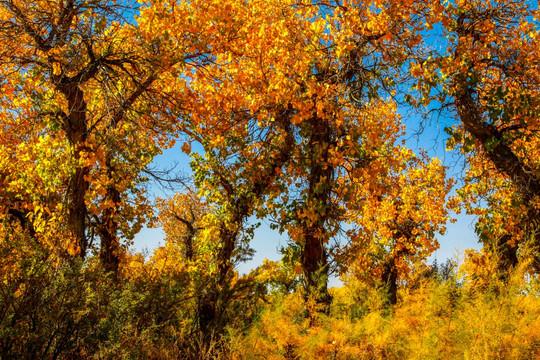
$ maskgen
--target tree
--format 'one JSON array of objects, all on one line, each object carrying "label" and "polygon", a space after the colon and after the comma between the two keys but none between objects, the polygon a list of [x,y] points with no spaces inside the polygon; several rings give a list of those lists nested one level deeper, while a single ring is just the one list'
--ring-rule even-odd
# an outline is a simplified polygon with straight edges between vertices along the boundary
[{"label": "tree", "polygon": [[[59,219],[54,223],[47,223],[46,231],[65,221],[68,234],[59,238],[73,239],[72,249],[84,258],[96,233],[100,239],[100,257],[109,270],[117,271],[121,251],[120,236],[131,239],[140,228],[151,210],[140,184],[146,181],[142,171],[148,172],[148,165],[161,149],[173,145],[173,131],[182,131],[176,114],[169,113],[165,110],[171,96],[170,79],[178,76],[189,61],[194,66],[205,62],[210,44],[204,41],[214,36],[214,32],[203,33],[214,15],[196,17],[196,21],[177,20],[166,24],[165,20],[172,10],[160,1],[142,8],[137,23],[128,16],[135,9],[121,3],[90,0],[67,0],[58,2],[5,0],[0,2],[0,36],[3,71],[2,128],[11,134],[3,148],[9,155],[1,176],[9,183],[7,192],[13,195],[34,193],[32,182],[43,183],[47,190],[55,193],[55,200],[45,206],[35,202],[11,209],[12,213],[21,209],[37,218],[45,214],[53,214],[50,219]],[[24,159],[29,167],[24,176],[15,172],[17,159]],[[194,2],[190,7],[185,4],[176,10],[185,14],[198,11]],[[53,158],[65,166],[58,167],[45,157]],[[171,29],[175,30],[174,37],[166,36]]]},{"label": "tree", "polygon": [[373,284],[379,281],[386,287],[390,304],[396,304],[398,280],[407,278],[416,264],[427,259],[439,246],[435,236],[437,232],[444,233],[445,229],[444,224],[448,221],[447,196],[453,184],[452,180],[447,180],[445,170],[438,159],[429,159],[426,155],[418,156],[406,149],[402,149],[402,159],[397,166],[379,179],[381,192],[375,193],[366,193],[357,195],[364,198],[362,206],[350,213],[357,226],[350,231],[352,241],[344,253],[341,263],[346,271]]},{"label": "tree", "polygon": [[182,255],[178,256],[188,262],[195,260],[197,252],[195,243],[196,239],[205,228],[202,224],[203,218],[211,212],[206,204],[200,201],[194,192],[189,191],[184,194],[176,194],[173,198],[166,200],[158,199],[157,206],[160,210],[159,221],[161,226],[166,234],[165,241],[170,244],[181,250]]},{"label": "tree", "polygon": [[[327,288],[329,265],[328,242],[337,236],[343,224],[349,221],[348,210],[362,203],[361,188],[368,192],[377,192],[378,178],[390,171],[399,157],[400,150],[392,146],[400,131],[393,99],[396,87],[401,78],[401,67],[408,59],[419,38],[416,27],[416,2],[404,8],[401,2],[353,2],[342,3],[334,2],[308,6],[304,11],[315,19],[305,29],[305,42],[317,47],[305,50],[309,67],[291,79],[300,85],[297,102],[290,105],[297,111],[294,118],[296,145],[293,158],[284,171],[283,195],[276,198],[274,215],[282,230],[287,230],[291,239],[301,246],[301,259],[308,297],[313,296],[323,311],[327,310],[331,300]],[[301,27],[295,26],[298,34]]]},{"label": "tree", "polygon": [[[144,92],[149,88],[156,77],[145,67],[133,39],[133,30],[120,15],[121,6],[97,1],[33,2],[1,1],[2,27],[1,35],[3,64],[8,70],[3,86],[8,90],[4,105],[7,112],[4,127],[17,129],[23,137],[13,140],[29,145],[28,136],[36,142],[44,141],[58,153],[64,154],[63,160],[69,164],[69,169],[61,174],[65,205],[60,202],[60,215],[64,213],[68,229],[76,242],[79,254],[84,257],[89,245],[87,234],[90,216],[94,215],[94,225],[101,238],[102,259],[112,270],[116,269],[118,261],[118,211],[121,206],[121,187],[132,187],[134,182],[128,181],[121,185],[113,178],[122,176],[122,165],[116,164],[113,157],[123,150],[112,147],[112,139],[128,141],[135,133],[128,114]],[[150,144],[142,147],[141,153],[154,154],[158,149]],[[29,153],[30,146],[19,145],[19,158]],[[145,161],[129,164],[132,170],[146,165]],[[42,169],[46,172],[55,171],[54,166]]]},{"label": "tree", "polygon": [[[212,347],[212,341],[219,341],[225,326],[233,324],[249,323],[255,312],[260,299],[266,292],[266,281],[262,274],[265,269],[258,269],[247,275],[240,276],[233,266],[251,255],[246,245],[252,236],[244,225],[235,236],[233,253],[224,258],[223,248],[230,239],[224,236],[223,229],[226,225],[219,208],[205,203],[192,191],[181,194],[177,194],[171,199],[158,201],[158,205],[161,210],[159,220],[166,234],[166,245],[155,250],[150,261],[158,276],[166,277],[171,275],[186,279],[184,296],[187,300],[183,307],[185,311],[184,316],[191,321],[191,335],[197,337],[202,335],[202,346]],[[223,274],[224,260],[230,268]]]},{"label": "tree", "polygon": [[[537,157],[538,88],[539,78],[537,56],[538,44],[535,39],[539,29],[532,19],[537,13],[524,1],[469,1],[443,4],[437,2],[432,4],[431,22],[441,22],[443,34],[448,40],[445,54],[434,54],[416,67],[415,72],[423,75],[426,98],[430,98],[427,93],[438,80],[442,85],[442,95],[436,99],[441,103],[449,106],[460,122],[447,130],[451,135],[449,146],[460,148],[467,158],[469,167],[465,185],[460,194],[468,202],[469,211],[481,215],[477,228],[482,240],[499,258],[499,269],[504,272],[515,266],[528,238],[533,238],[533,247],[537,248],[539,212],[537,203],[540,187]],[[478,197],[485,198],[487,207],[477,204]]]},{"label": "tree", "polygon": [[[329,266],[326,245],[337,233],[347,210],[357,200],[351,196],[357,183],[376,184],[378,176],[392,166],[391,143],[399,131],[393,102],[382,97],[384,90],[390,96],[401,66],[418,40],[413,5],[403,12],[398,3],[378,4],[351,3],[349,7],[336,3],[320,5],[292,3],[253,4],[235,15],[244,24],[229,53],[217,58],[213,65],[195,73],[192,84],[193,96],[201,103],[191,117],[195,124],[202,124],[192,132],[202,134],[200,141],[207,150],[204,161],[199,160],[200,188],[209,189],[225,205],[229,225],[242,223],[264,197],[268,197],[267,206],[259,215],[273,214],[282,230],[301,246],[301,258],[308,297],[313,296],[326,310],[330,302],[327,286]],[[224,254],[231,254],[233,246],[224,246]]]}]

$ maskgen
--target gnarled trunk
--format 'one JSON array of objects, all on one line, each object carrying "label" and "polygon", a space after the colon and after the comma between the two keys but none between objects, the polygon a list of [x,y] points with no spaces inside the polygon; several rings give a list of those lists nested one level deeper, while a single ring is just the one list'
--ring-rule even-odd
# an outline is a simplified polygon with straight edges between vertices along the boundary
[{"label": "gnarled trunk", "polygon": [[[101,261],[104,266],[106,271],[116,274],[118,270],[120,259],[119,255],[120,247],[118,236],[119,225],[118,223],[119,209],[121,200],[120,193],[112,184],[106,188],[105,200],[110,200],[111,206],[104,210],[99,224],[97,229],[99,234],[101,243],[99,256]],[[107,158],[107,172],[109,176],[112,176],[113,170],[111,167],[110,158]]]},{"label": "gnarled trunk", "polygon": [[86,234],[87,207],[85,203],[85,196],[89,188],[89,184],[87,177],[90,171],[89,167],[80,164],[84,152],[86,148],[86,141],[88,136],[87,109],[87,105],[84,99],[84,95],[82,91],[76,83],[62,82],[56,87],[65,97],[68,103],[69,114],[63,114],[63,128],[70,143],[73,148],[73,158],[76,165],[74,176],[69,181],[67,193],[68,220],[67,222],[68,228],[78,245],[81,257],[85,258],[88,245]]},{"label": "gnarled trunk", "polygon": [[315,117],[309,120],[309,125],[311,129],[310,139],[308,145],[310,166],[308,178],[309,185],[307,196],[306,211],[315,211],[314,219],[302,219],[302,227],[303,245],[301,259],[302,266],[306,284],[306,297],[314,297],[316,303],[320,305],[319,311],[327,313],[332,299],[328,291],[328,285],[329,268],[326,247],[328,236],[325,226],[331,209],[330,199],[331,189],[330,181],[332,181],[334,172],[332,166],[328,164],[331,129],[327,121]]},{"label": "gnarled trunk", "polygon": [[397,302],[397,283],[398,277],[397,270],[394,257],[392,257],[384,264],[382,277],[383,285],[385,288],[388,297],[388,301],[391,305],[395,305]]},{"label": "gnarled trunk", "polygon": [[306,297],[308,298],[313,296],[317,304],[320,304],[320,312],[327,313],[332,299],[328,291],[328,284],[329,268],[325,243],[321,236],[314,236],[311,234],[304,234],[304,243],[302,255],[302,266],[306,284]]},{"label": "gnarled trunk", "polygon": [[205,341],[206,342],[210,341],[215,332],[219,333],[221,329],[221,311],[219,307],[219,302],[222,294],[229,290],[229,278],[233,269],[231,262],[232,256],[235,249],[241,223],[235,223],[236,225],[232,230],[225,225],[227,224],[221,224],[220,233],[220,241],[222,245],[218,255],[218,270],[216,282],[200,297],[198,306],[199,316],[199,325]]},{"label": "gnarled trunk", "polygon": [[[479,142],[486,155],[498,172],[508,177],[513,184],[523,203],[527,208],[524,226],[527,230],[528,234],[534,237],[535,247],[538,247],[539,238],[537,234],[537,229],[540,222],[540,211],[535,208],[534,200],[540,193],[540,179],[534,171],[516,153],[509,145],[505,138],[504,130],[499,129],[485,120],[482,108],[475,97],[477,93],[474,85],[470,84],[466,74],[455,74],[452,79],[455,90],[455,104],[457,112],[465,130]],[[517,252],[519,246],[510,242],[512,237],[509,233],[496,240],[496,252],[499,257],[499,270],[507,271],[518,263]],[[460,40],[457,49],[464,44],[462,40],[472,37],[479,41],[480,37],[476,29],[467,22],[469,14],[464,13],[458,18],[456,30]],[[454,55],[458,59],[461,55],[458,49]]]}]

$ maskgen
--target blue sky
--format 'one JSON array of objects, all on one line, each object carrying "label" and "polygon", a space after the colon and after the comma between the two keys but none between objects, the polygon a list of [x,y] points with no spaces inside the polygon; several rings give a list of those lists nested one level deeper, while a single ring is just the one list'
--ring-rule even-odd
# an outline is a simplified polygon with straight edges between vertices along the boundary
[{"label": "blue sky", "polygon": [[[435,121],[423,125],[423,132],[419,133],[420,124],[419,117],[414,115],[409,117],[402,117],[407,129],[404,138],[408,147],[416,151],[422,148],[426,150],[431,157],[439,157],[448,168],[447,174],[459,179],[464,169],[464,159],[454,152],[445,152],[445,142],[447,135],[442,129],[450,124],[441,123],[445,120]],[[441,247],[432,256],[430,261],[436,259],[440,263],[454,257],[469,248],[481,248],[474,231],[474,216],[451,214],[457,221],[453,224],[448,222],[446,234],[437,236]],[[256,251],[254,258],[250,261],[239,266],[238,270],[242,273],[248,272],[252,268],[259,266],[265,258],[276,260],[280,259],[279,247],[287,245],[287,238],[285,234],[281,235],[277,231],[269,229],[268,222],[263,220],[261,227],[256,230],[254,239],[251,245]],[[177,163],[177,170],[189,175],[191,171],[189,166],[190,158],[180,150],[183,141],[179,141],[175,147],[167,150],[155,159],[154,164],[159,167],[165,168]],[[149,254],[154,249],[163,244],[165,235],[161,229],[151,229],[145,228],[135,237],[134,250],[139,251],[148,250]],[[156,186],[151,189],[154,195],[162,197],[171,196],[172,192],[165,192]],[[337,279],[332,279],[330,285],[335,286],[340,284]],[[193,150],[197,150],[196,145]]]},{"label": "blue sky", "polygon": [[[403,121],[406,126],[405,144],[414,151],[425,149],[430,156],[439,158],[448,169],[447,173],[458,180],[462,177],[465,166],[463,157],[455,152],[445,152],[445,142],[448,135],[442,130],[446,126],[450,126],[456,121],[448,117],[444,117],[421,126],[420,116],[404,106],[399,110],[403,117]],[[436,259],[440,263],[461,253],[468,248],[480,248],[474,229],[475,217],[462,214],[451,214],[457,221],[453,223],[447,223],[447,234],[437,236],[441,247],[432,256],[430,261]],[[254,259],[238,267],[241,272],[246,272],[262,263],[265,257],[276,261],[280,258],[279,247],[287,244],[286,236],[270,229],[267,222],[263,220],[261,227],[256,230],[254,239],[251,245],[256,251]],[[159,167],[170,167],[171,164],[178,163],[177,169],[187,174],[191,173],[189,165],[190,159],[180,149],[181,141],[176,146],[155,159],[155,164]],[[163,244],[164,234],[161,229],[143,229],[136,237],[134,246],[136,250],[148,249],[149,252]],[[448,44],[445,41],[440,27],[436,27],[426,35],[426,44],[433,50],[444,52]],[[159,196],[171,196],[172,193],[165,194],[158,188],[150,189]],[[194,146],[195,152],[198,147]],[[419,132],[422,127],[423,131]]]}]

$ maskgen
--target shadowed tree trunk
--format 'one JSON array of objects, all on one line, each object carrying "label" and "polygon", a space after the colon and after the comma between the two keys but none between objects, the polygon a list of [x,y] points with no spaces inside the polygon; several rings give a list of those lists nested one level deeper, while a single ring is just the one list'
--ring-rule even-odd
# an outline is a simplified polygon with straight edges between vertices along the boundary
[{"label": "shadowed tree trunk", "polygon": [[[107,186],[104,201],[106,201],[110,204],[109,207],[104,210],[97,226],[97,230],[101,240],[99,256],[102,263],[107,271],[112,272],[116,275],[120,261],[118,232],[119,228],[118,220],[120,203],[121,203],[121,194],[112,183],[111,185]],[[108,178],[112,178],[115,171],[111,161],[111,157],[107,156],[105,165]]]},{"label": "shadowed tree trunk", "polygon": [[391,305],[395,305],[397,302],[397,287],[398,289],[397,283],[398,277],[397,270],[394,257],[391,257],[385,264],[383,269],[382,280],[386,290],[388,297],[388,301]]},{"label": "shadowed tree trunk", "polygon": [[220,241],[222,245],[218,255],[218,270],[216,282],[200,297],[198,309],[199,313],[199,321],[200,329],[207,344],[217,332],[218,334],[221,330],[221,321],[222,316],[219,304],[222,295],[229,291],[229,277],[231,276],[233,268],[231,261],[236,244],[242,221],[234,223],[238,225],[232,230],[224,224],[221,225],[220,234]]},{"label": "shadowed tree trunk", "polygon": [[[540,183],[534,175],[534,171],[521,161],[512,150],[502,139],[503,134],[491,125],[483,121],[479,106],[474,99],[472,90],[468,88],[456,97],[456,104],[459,116],[466,130],[478,140],[486,154],[498,171],[508,177],[516,188],[528,210],[524,225],[528,228],[530,234],[536,238],[538,237],[535,233],[535,224],[539,223],[538,211],[534,207],[532,200],[540,194]],[[497,241],[495,250],[498,256],[498,267],[500,271],[507,272],[518,264],[517,250],[518,244],[511,244],[512,234],[507,234],[500,237]],[[495,147],[487,146],[495,140]]]},{"label": "shadowed tree trunk", "polygon": [[316,303],[321,306],[320,311],[327,314],[332,299],[328,291],[328,284],[329,268],[326,247],[328,236],[325,226],[331,211],[330,196],[332,191],[331,187],[334,171],[333,167],[328,163],[329,157],[329,147],[331,139],[331,126],[326,120],[315,117],[309,120],[311,133],[308,146],[309,158],[308,190],[307,194],[306,211],[315,211],[314,220],[302,218],[302,227],[303,245],[301,257],[301,261],[306,284],[306,298],[314,297]]},{"label": "shadowed tree trunk", "polygon": [[[86,117],[87,105],[85,101],[83,92],[80,90],[78,82],[74,83],[67,78],[63,78],[57,87],[60,92],[65,96],[70,110],[69,114],[62,114],[63,122],[63,128],[70,143],[73,149],[74,164],[79,164],[86,147],[85,143],[88,136],[88,125]],[[67,225],[79,247],[80,256],[84,258],[88,247],[88,243],[86,235],[86,223],[88,211],[85,202],[85,195],[89,188],[89,184],[87,177],[91,169],[86,166],[76,165],[75,172],[68,185],[67,194],[68,219]]]},{"label": "shadowed tree trunk", "polygon": [[518,265],[517,244],[512,244],[512,234],[505,234],[498,239],[496,244],[495,253],[498,259],[498,269],[500,273],[501,279],[506,280],[509,274],[508,271],[514,268]]}]

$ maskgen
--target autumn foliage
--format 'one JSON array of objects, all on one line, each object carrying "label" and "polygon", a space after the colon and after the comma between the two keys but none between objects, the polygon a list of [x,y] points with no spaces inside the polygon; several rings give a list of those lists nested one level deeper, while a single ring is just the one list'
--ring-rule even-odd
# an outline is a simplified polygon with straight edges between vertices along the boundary
[{"label": "autumn foliage", "polygon": [[[540,357],[540,309],[538,276],[540,269],[540,175],[538,131],[540,75],[538,10],[528,1],[304,0],[149,0],[0,0],[0,359],[178,359],[477,359],[481,358],[528,359]],[[441,265],[430,261],[455,212],[475,215],[479,247]],[[236,267],[254,255],[251,245],[261,221],[287,239],[281,246],[282,260],[265,262],[243,275]],[[449,155],[461,156],[464,171],[458,176],[429,149],[411,148],[406,140],[415,132],[421,143],[445,148]],[[135,235],[145,226],[162,228],[165,243],[145,254],[133,250]],[[185,176],[155,166],[156,157],[165,152],[191,158],[180,170],[192,169]],[[329,287],[331,277],[340,278],[342,287]],[[158,189],[175,190],[168,196],[155,196]],[[434,133],[441,123],[446,135]]]}]

